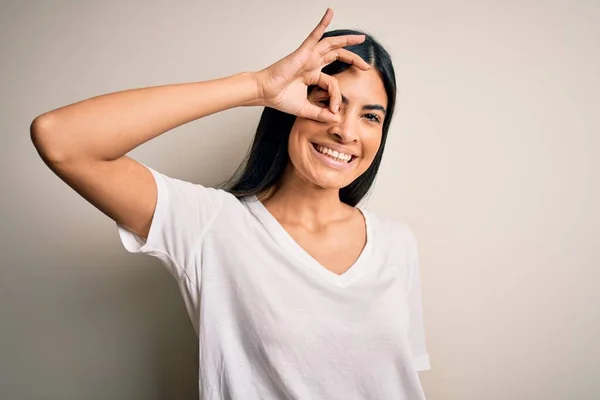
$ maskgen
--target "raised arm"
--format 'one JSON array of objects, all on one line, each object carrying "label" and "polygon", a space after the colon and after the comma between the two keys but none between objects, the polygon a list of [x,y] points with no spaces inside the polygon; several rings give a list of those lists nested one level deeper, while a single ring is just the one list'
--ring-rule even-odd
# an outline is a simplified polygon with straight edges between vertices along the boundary
[{"label": "raised arm", "polygon": [[39,154],[51,170],[77,192],[106,215],[145,238],[149,231],[157,197],[157,188],[149,170],[125,154],[142,144],[176,127],[191,121],[232,107],[248,105],[260,105],[257,82],[255,73],[243,73],[232,76],[210,81],[133,89],[94,97],[42,114],[34,119],[30,128],[31,138]]},{"label": "raised arm", "polygon": [[[340,117],[334,110],[342,101],[336,78],[321,73],[322,67],[338,59],[366,71],[371,67],[357,55],[343,48],[364,41],[364,35],[349,35],[320,39],[334,14],[329,8],[318,25],[295,51],[267,68],[257,72],[246,72],[223,78],[201,82],[168,85],[127,90],[94,97],[47,112],[35,118],[30,127],[31,139],[44,162],[64,181],[92,204],[115,221],[147,239],[157,199],[157,188],[151,171],[125,154],[140,145],[178,126],[220,111],[239,106],[265,105],[290,114],[327,122],[337,121]],[[318,85],[329,92],[331,99],[329,109],[320,107],[306,100],[308,85]]]}]

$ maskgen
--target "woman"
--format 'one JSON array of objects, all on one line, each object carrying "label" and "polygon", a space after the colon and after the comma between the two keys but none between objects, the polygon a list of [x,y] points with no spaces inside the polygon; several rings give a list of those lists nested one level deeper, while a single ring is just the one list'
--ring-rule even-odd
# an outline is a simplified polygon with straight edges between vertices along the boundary
[{"label": "woman", "polygon": [[[347,31],[324,32],[334,15],[329,8],[321,21],[297,50],[264,70],[203,82],[136,89],[94,97],[41,115],[32,122],[32,140],[47,165],[70,186],[116,222],[125,249],[158,257],[177,280],[199,339],[200,392],[202,399],[424,399],[417,371],[430,369],[423,330],[417,248],[411,230],[404,224],[382,220],[357,205],[373,183],[381,159],[395,101],[395,77],[388,53],[370,37]],[[246,164],[224,190],[170,178],[124,155],[139,145],[185,123],[235,106],[265,106]]]}]

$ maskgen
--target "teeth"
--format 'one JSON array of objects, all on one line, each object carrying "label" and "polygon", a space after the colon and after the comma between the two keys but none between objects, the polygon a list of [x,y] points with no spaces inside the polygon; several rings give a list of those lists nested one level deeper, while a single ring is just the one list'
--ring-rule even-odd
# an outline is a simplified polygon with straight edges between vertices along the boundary
[{"label": "teeth", "polygon": [[331,157],[337,161],[344,162],[348,162],[351,160],[352,156],[347,154],[342,153],[319,145],[317,148],[320,153],[325,154]]}]

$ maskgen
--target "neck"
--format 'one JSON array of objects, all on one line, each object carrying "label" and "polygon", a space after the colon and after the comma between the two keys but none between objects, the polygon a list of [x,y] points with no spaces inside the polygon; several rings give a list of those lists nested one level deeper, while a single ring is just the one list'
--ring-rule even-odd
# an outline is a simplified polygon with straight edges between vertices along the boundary
[{"label": "neck", "polygon": [[353,208],[340,201],[339,196],[339,189],[331,188],[323,188],[305,180],[294,171],[287,169],[279,184],[263,196],[258,196],[264,206],[281,222],[305,226],[309,229],[317,229],[331,222],[349,217],[349,212],[355,212]]}]

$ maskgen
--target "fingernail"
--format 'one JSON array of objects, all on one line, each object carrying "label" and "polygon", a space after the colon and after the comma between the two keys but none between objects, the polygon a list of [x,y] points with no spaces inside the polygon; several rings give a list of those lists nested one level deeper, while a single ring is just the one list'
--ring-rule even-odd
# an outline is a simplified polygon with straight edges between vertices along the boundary
[{"label": "fingernail", "polygon": [[334,113],[337,113],[339,109],[339,104],[336,104],[334,108]]}]

